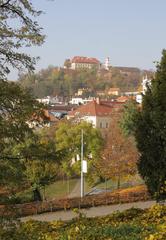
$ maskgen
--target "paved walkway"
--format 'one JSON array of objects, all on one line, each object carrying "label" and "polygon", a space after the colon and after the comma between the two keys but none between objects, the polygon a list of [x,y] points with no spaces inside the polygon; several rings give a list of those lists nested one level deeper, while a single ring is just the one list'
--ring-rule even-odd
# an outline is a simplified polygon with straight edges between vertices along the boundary
[{"label": "paved walkway", "polygon": [[[139,208],[144,209],[148,208],[155,204],[155,201],[147,201],[145,202],[139,202],[122,204],[105,206],[94,207],[87,209],[81,209],[80,212],[85,213],[87,217],[104,216],[112,213],[116,211],[123,211],[133,207],[135,208]],[[36,215],[25,217],[20,220],[25,221],[26,221],[30,219],[42,221],[46,221],[63,220],[63,221],[70,220],[75,217],[77,216],[72,210],[68,210],[66,211],[59,211],[50,213],[46,213],[38,215]]]}]

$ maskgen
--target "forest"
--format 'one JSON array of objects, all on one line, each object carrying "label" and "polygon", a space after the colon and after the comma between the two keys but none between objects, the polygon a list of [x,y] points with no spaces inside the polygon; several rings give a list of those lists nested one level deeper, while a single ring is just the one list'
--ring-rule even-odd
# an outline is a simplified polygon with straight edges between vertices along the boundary
[{"label": "forest", "polygon": [[83,97],[93,96],[97,96],[99,91],[107,92],[108,88],[119,88],[121,92],[130,91],[138,91],[141,85],[142,77],[148,72],[148,74],[153,74],[147,71],[142,71],[138,68],[116,67],[111,67],[108,71],[104,69],[96,70],[97,69],[83,70],[75,70],[55,67],[50,65],[47,69],[43,69],[36,73],[20,74],[18,81],[22,86],[28,88],[35,97],[39,98],[47,96],[58,96],[69,97],[75,95],[79,89],[85,88],[86,90]]}]

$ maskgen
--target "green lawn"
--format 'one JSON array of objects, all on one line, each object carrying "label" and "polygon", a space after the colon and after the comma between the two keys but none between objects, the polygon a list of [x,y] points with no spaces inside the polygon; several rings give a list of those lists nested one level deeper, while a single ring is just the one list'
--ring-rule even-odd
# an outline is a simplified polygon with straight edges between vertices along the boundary
[{"label": "green lawn", "polygon": [[[49,185],[44,188],[41,188],[41,192],[43,199],[52,200],[50,199],[67,197],[72,191],[80,179],[76,178],[78,179],[60,180],[59,180]],[[33,196],[32,189],[28,189],[24,191],[19,193],[15,196],[10,199],[11,204],[12,203],[28,202],[33,201]],[[127,188],[132,186],[139,185],[144,182],[139,178],[141,177],[138,176],[134,176],[134,177],[127,181],[122,181],[120,187],[123,188]],[[117,188],[117,182],[112,180],[108,180],[108,181],[100,183],[96,185],[95,184],[95,188],[102,189],[108,189],[113,190]],[[89,186],[89,185],[86,180],[86,176],[85,178],[84,185],[84,190],[86,194],[92,190],[92,186]],[[79,189],[76,190],[79,191]],[[79,197],[79,192],[78,195]]]},{"label": "green lawn", "polygon": [[[78,180],[79,179],[70,179],[69,181],[65,180],[66,181],[61,180],[57,181],[56,182],[51,184],[47,186],[46,185],[45,192],[46,199],[51,199],[56,198],[65,197],[72,191],[76,184]],[[44,193],[43,189],[42,192],[43,193]]]},{"label": "green lawn", "polygon": [[[125,180],[121,181],[120,188],[126,188],[138,185],[143,184],[143,180],[137,175],[132,177],[128,180]],[[98,184],[94,187],[101,189],[108,189],[113,190],[117,189],[117,181],[113,180],[108,180],[106,181]]]},{"label": "green lawn", "polygon": [[[70,179],[69,181],[65,180],[59,180],[45,187],[45,191],[44,188],[41,188],[40,191],[42,195],[43,199],[47,199],[48,200],[56,198],[61,198],[65,197],[72,191],[76,184],[78,180],[79,179]],[[16,194],[16,197],[13,198],[13,201],[14,203],[27,202],[33,201],[33,194],[32,189],[28,189]]]}]

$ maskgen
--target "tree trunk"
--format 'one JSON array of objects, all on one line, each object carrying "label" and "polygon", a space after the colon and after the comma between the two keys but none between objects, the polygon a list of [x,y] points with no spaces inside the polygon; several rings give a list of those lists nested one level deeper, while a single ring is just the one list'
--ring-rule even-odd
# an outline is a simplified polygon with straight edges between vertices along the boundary
[{"label": "tree trunk", "polygon": [[69,177],[67,177],[67,193],[69,196],[70,192],[70,184]]},{"label": "tree trunk", "polygon": [[40,191],[37,187],[33,190],[34,201],[42,201],[42,199]]},{"label": "tree trunk", "polygon": [[120,176],[118,176],[117,189],[120,189]]}]

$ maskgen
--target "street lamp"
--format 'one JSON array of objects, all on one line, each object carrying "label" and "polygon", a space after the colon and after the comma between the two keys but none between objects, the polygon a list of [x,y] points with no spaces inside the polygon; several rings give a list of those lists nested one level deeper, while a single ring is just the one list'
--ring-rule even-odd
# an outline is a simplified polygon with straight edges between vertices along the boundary
[{"label": "street lamp", "polygon": [[84,197],[84,182],[83,167],[83,149],[84,151],[83,144],[83,128],[81,131],[81,198]]},{"label": "street lamp", "polygon": [[84,138],[83,128],[81,131],[81,198],[85,197],[84,196],[84,173],[87,173],[87,161],[83,159],[84,157],[84,140],[83,136]]}]

